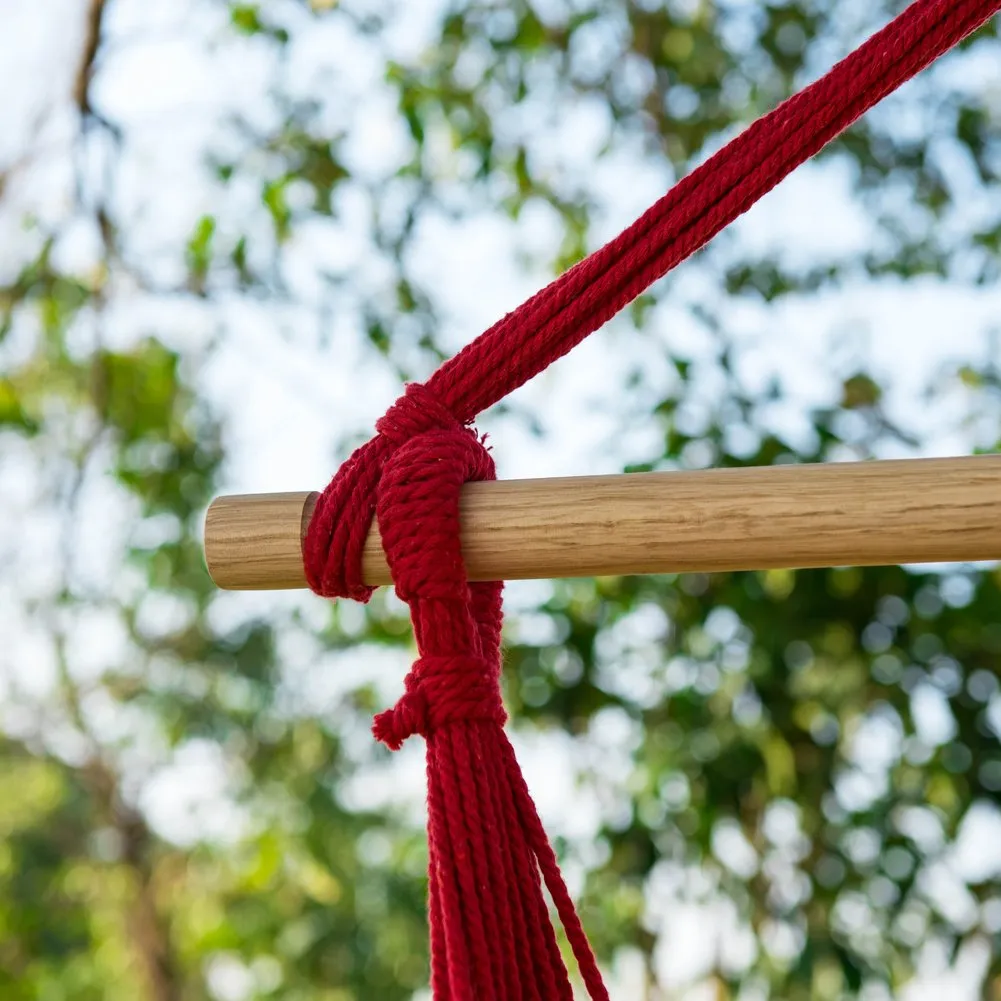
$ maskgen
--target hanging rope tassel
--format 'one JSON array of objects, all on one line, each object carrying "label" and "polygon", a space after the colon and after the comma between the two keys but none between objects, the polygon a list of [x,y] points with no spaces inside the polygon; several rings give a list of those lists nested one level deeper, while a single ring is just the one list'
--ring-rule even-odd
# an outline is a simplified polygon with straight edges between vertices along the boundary
[{"label": "hanging rope tassel", "polygon": [[501,583],[467,583],[460,547],[459,494],[464,481],[495,478],[493,460],[473,431],[456,423],[398,440],[400,411],[408,411],[407,432],[412,432],[414,397],[428,398],[420,388],[414,386],[381,429],[396,448],[382,469],[377,502],[378,522],[398,595],[409,604],[420,657],[406,678],[405,692],[395,707],[375,717],[374,735],[393,750],[415,733],[427,741],[429,902],[434,998],[461,1001],[525,999],[572,1001],[573,994],[542,891],[543,881],[552,896],[591,998],[608,999],[597,966],[506,735],[500,687]]}]

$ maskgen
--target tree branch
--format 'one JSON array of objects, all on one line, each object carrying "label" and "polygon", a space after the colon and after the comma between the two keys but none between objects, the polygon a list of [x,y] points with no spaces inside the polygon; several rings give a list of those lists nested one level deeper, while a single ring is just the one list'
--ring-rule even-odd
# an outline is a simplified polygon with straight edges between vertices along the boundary
[{"label": "tree branch", "polygon": [[73,87],[73,99],[83,119],[94,115],[90,95],[90,86],[94,73],[96,60],[100,46],[107,3],[107,0],[90,0],[84,28],[84,40],[82,56]]}]

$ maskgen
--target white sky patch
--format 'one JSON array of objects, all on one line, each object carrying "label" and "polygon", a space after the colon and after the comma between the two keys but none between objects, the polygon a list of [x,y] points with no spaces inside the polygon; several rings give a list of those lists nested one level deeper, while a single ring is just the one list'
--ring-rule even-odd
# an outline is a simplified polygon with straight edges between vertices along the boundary
[{"label": "white sky patch", "polygon": [[226,760],[219,745],[209,741],[192,740],[176,748],[169,762],[158,767],[145,782],[140,801],[148,820],[161,836],[181,846],[190,846],[203,839],[229,844],[238,842],[248,831],[248,818],[231,798],[233,777],[231,763]]}]

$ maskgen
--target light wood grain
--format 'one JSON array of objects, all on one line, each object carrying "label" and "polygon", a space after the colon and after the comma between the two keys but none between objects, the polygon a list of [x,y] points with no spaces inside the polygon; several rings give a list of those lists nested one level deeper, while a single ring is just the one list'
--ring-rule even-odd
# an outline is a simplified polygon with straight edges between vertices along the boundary
[{"label": "light wood grain", "polygon": [[[903,460],[469,483],[462,490],[463,550],[471,579],[515,579],[705,571],[992,560],[1001,558],[1001,454],[960,458]],[[221,497],[211,504],[206,521],[205,544],[209,571],[218,586],[230,589],[304,588],[301,543],[317,494],[302,492]],[[374,586],[391,580],[375,527],[366,544],[363,579]]]}]

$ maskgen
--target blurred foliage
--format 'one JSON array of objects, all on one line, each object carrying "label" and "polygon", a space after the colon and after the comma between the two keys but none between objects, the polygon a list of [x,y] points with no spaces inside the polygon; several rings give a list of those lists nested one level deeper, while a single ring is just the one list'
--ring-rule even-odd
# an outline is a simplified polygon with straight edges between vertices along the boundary
[{"label": "blurred foliage", "polygon": [[[315,33],[375,49],[405,142],[393,169],[362,171],[350,151],[351,134],[277,73],[271,114],[238,116],[204,155],[218,206],[196,208],[166,286],[146,263],[114,184],[77,167],[76,201],[65,219],[30,219],[31,250],[0,283],[0,461],[33,486],[60,542],[50,577],[19,592],[15,623],[45,642],[6,671],[0,748],[0,997],[14,999],[406,999],[427,983],[422,834],[395,810],[361,809],[346,792],[360,768],[385,764],[354,741],[378,702],[371,687],[352,688],[325,707],[297,695],[284,663],[289,650],[405,649],[409,637],[398,607],[378,599],[360,619],[336,607],[318,619],[315,604],[248,618],[215,592],[201,563],[203,508],[224,481],[226,425],[201,376],[216,346],[172,340],[166,321],[111,322],[115,305],[129,288],[216,308],[222,329],[228,299],[294,303],[286,255],[301,230],[343,217],[349,195],[367,206],[378,288],[352,265],[331,266],[322,277],[339,310],[355,314],[370,353],[407,377],[445,355],[434,290],[422,286],[411,255],[420,221],[433,211],[460,220],[486,207],[518,224],[527,209],[548,205],[561,234],[547,267],[562,268],[591,249],[599,200],[573,150],[555,161],[543,140],[572,111],[587,107],[606,121],[596,159],[626,152],[677,176],[876,27],[900,5],[816,0],[719,5],[696,0],[447,4],[417,57],[403,58],[389,41],[399,9],[383,2],[229,3],[226,30],[288,69],[296,46]],[[978,876],[957,865],[953,845],[974,810],[997,809],[1001,786],[1001,572],[987,566],[934,571],[885,567],[555,582],[537,608],[510,623],[505,686],[516,726],[572,740],[581,791],[602,803],[600,826],[590,843],[560,842],[564,857],[588,870],[581,915],[603,960],[639,953],[650,999],[675,995],[654,982],[660,923],[683,905],[715,906],[706,935],[730,924],[705,971],[721,998],[809,1001],[887,997],[911,980],[929,944],[953,958],[970,943],[989,943],[983,998],[1001,992],[1001,897],[997,868]],[[878,236],[861,259],[802,262],[748,255],[728,233],[698,263],[712,292],[685,308],[716,337],[722,385],[707,408],[690,361],[649,337],[677,374],[672,392],[623,416],[657,426],[661,448],[641,469],[824,461],[920,445],[894,424],[872,373],[845,371],[841,399],[808,413],[810,430],[796,445],[771,429],[763,411],[784,399],[780,387],[755,396],[744,390],[717,315],[723,299],[772,303],[864,278],[944,276],[973,288],[998,279],[1001,214],[960,211],[962,200],[1001,204],[1001,113],[971,81],[975,59],[998,56],[995,24],[946,59],[951,75],[932,72],[862,121],[821,156],[844,166]],[[215,796],[229,820],[188,837],[160,831],[148,783],[190,751],[222,764],[228,785]],[[98,143],[112,161],[124,155],[123,132],[90,95],[111,28],[98,1],[77,82],[78,153]],[[1001,370],[966,362],[936,390],[961,392],[971,419],[1001,409]],[[93,268],[68,268],[55,251],[78,218],[89,219],[99,247]],[[103,582],[77,564],[76,550],[94,551],[94,535],[122,558]],[[671,278],[634,303],[627,319],[645,336]],[[121,638],[97,667],[80,631],[92,620]],[[258,210],[226,213],[226,192],[250,190]],[[965,185],[953,184],[948,164],[964,163]],[[977,449],[999,447],[997,422]],[[199,791],[197,770],[174,791]],[[905,110],[921,128],[898,128]]]}]

